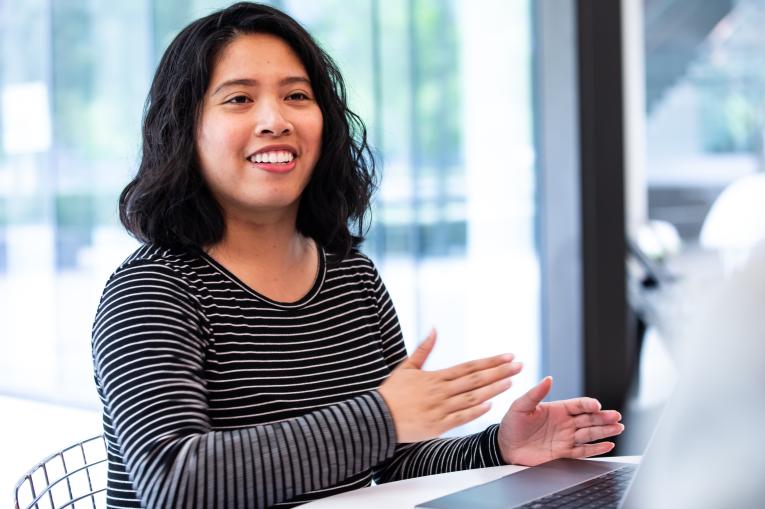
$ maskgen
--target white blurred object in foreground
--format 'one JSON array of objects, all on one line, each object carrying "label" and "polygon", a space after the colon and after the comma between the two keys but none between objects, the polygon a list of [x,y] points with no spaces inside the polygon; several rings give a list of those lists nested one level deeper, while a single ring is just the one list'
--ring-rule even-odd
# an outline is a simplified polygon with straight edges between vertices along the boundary
[{"label": "white blurred object in foreground", "polygon": [[714,202],[705,219],[700,234],[700,242],[703,247],[716,250],[720,253],[724,270],[729,271],[735,269],[745,261],[753,247],[765,238],[765,174],[759,173],[739,178],[727,187],[723,191]]},{"label": "white blurred object in foreground", "polygon": [[683,335],[680,347],[680,380],[667,406],[648,450],[634,487],[641,494],[639,507],[713,509],[724,507],[761,508],[765,500],[765,392],[765,241],[751,249],[751,255],[746,262],[705,295]]}]

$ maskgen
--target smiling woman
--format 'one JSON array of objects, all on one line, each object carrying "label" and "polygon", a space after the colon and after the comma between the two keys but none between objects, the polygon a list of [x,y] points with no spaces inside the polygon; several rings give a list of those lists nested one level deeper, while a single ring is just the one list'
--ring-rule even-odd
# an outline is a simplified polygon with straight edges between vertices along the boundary
[{"label": "smiling woman", "polygon": [[[122,193],[119,210],[125,227],[145,244],[117,269],[105,287],[93,329],[93,351],[96,381],[103,405],[110,464],[108,504],[115,507],[244,507],[287,506],[369,484],[373,474],[379,481],[501,463],[496,424],[480,434],[459,440],[420,442],[487,412],[486,400],[509,387],[509,377],[522,368],[508,354],[458,366],[436,376],[419,370],[435,336],[414,363],[408,362],[395,310],[371,260],[356,250],[374,181],[374,165],[368,151],[363,123],[347,108],[342,78],[334,65],[299,24],[281,12],[262,5],[241,3],[196,21],[180,32],[161,59],[150,92],[143,132],[143,155],[138,174]],[[422,455],[438,449],[440,460],[424,462]],[[354,221],[359,228],[353,236],[348,228]]]},{"label": "smiling woman", "polygon": [[374,170],[362,122],[347,108],[342,78],[331,60],[296,21],[276,9],[252,3],[240,3],[189,24],[169,46],[154,76],[144,121],[142,160],[137,174],[120,196],[120,213],[124,226],[144,244],[117,268],[105,286],[93,326],[92,345],[96,384],[102,403],[109,462],[107,502],[110,507],[287,507],[369,484],[513,461],[531,465],[559,457],[581,457],[608,452],[613,443],[587,443],[620,433],[619,413],[601,410],[598,402],[588,398],[541,404],[553,381],[547,378],[515,402],[500,423],[465,438],[439,439],[440,434],[478,418],[489,410],[489,399],[507,390],[523,366],[510,354],[501,354],[435,371],[421,369],[435,344],[434,330],[408,359],[395,308],[373,263],[358,250],[374,181]]}]

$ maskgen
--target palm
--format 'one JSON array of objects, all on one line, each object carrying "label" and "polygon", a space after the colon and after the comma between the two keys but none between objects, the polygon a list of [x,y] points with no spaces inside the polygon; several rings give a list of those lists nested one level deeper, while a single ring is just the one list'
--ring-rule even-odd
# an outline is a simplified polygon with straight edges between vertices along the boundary
[{"label": "palm", "polygon": [[592,456],[609,452],[613,447],[613,443],[607,442],[593,444],[587,443],[618,434],[624,429],[618,422],[621,417],[616,411],[601,411],[599,402],[590,398],[577,398],[569,400],[541,403],[551,388],[552,382],[551,378],[547,378],[513,403],[500,423],[499,442],[503,458],[509,463],[525,465],[535,465],[558,458],[574,458]]},{"label": "palm", "polygon": [[502,426],[512,430],[508,435],[507,445],[513,451],[514,463],[529,465],[534,465],[557,458],[565,456],[565,452],[574,447],[574,434],[576,429],[561,401],[552,403],[541,403],[531,412],[518,411],[511,408],[502,420]]}]

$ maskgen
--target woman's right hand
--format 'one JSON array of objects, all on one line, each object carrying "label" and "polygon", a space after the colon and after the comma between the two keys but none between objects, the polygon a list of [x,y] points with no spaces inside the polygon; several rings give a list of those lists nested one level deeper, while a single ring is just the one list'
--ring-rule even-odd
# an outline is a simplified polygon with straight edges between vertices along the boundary
[{"label": "woman's right hand", "polygon": [[422,367],[434,346],[436,333],[434,329],[411,356],[394,369],[378,390],[388,405],[394,422],[399,443],[415,442],[436,437],[457,426],[470,422],[490,410],[489,399],[507,390],[512,385],[511,378],[522,370],[522,364],[513,360],[513,354],[505,354],[467,362],[437,371],[423,371]]}]

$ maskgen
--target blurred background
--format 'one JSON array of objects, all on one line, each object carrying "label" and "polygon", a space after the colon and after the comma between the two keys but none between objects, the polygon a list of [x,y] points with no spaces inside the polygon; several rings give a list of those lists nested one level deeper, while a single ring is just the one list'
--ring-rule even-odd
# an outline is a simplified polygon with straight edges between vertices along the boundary
[{"label": "blurred background", "polygon": [[[623,265],[626,238],[660,269],[691,280],[733,269],[765,230],[765,36],[765,0],[624,0],[585,19],[587,0],[286,0],[267,2],[297,17],[337,61],[348,84],[351,107],[366,121],[382,178],[364,251],[376,262],[393,298],[410,349],[435,325],[441,338],[428,366],[434,369],[495,352],[513,351],[526,365],[510,393],[498,398],[490,415],[454,433],[472,432],[498,420],[511,401],[546,373],[556,376],[555,397],[592,394],[617,407],[650,413],[667,399],[676,375],[672,355],[672,321],[685,312],[667,283],[655,284],[643,264]],[[100,294],[108,276],[138,245],[118,224],[117,197],[138,166],[142,110],[153,71],[165,47],[185,24],[231,2],[188,0],[4,0],[0,2],[0,413],[0,493],[9,493],[15,480],[42,457],[72,441],[100,433],[99,403],[92,380],[90,329]],[[624,165],[598,171],[620,175],[618,234],[606,238],[623,256],[611,257],[624,282],[613,300],[625,308],[618,335],[607,340],[620,346],[618,395],[599,391],[610,379],[593,377],[592,315],[589,311],[592,254],[589,248],[586,137],[606,123],[586,124],[588,84],[582,55],[586,48],[583,29],[614,26],[621,45],[603,66],[615,66],[621,81],[607,83],[620,89]]]}]

